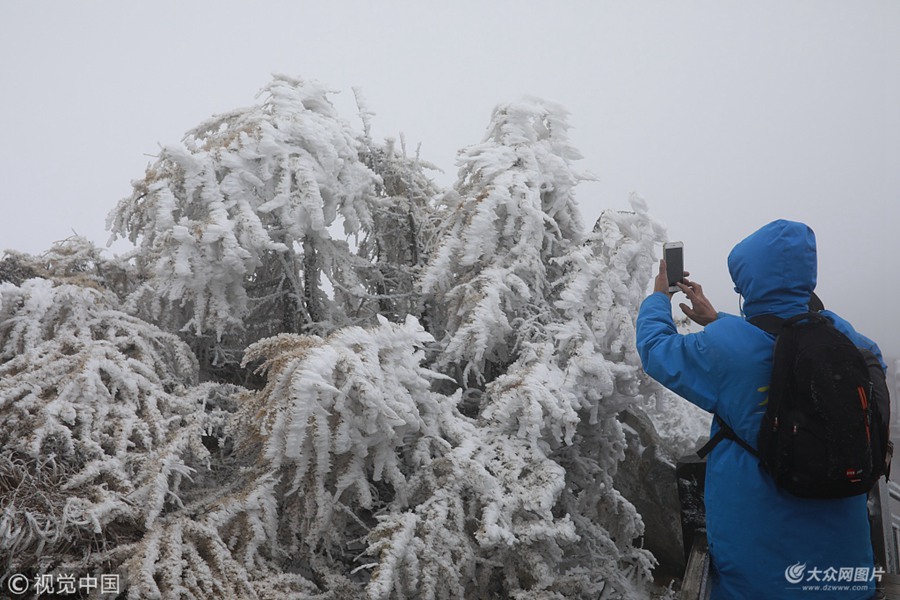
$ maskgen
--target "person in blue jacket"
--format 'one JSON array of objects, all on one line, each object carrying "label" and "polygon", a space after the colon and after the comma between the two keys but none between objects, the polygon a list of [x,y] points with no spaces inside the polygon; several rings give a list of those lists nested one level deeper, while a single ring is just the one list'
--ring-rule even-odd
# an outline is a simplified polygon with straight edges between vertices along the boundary
[{"label": "person in blue jacket", "polygon": [[[704,295],[701,286],[687,279],[680,287],[693,306],[681,305],[682,311],[705,328],[702,332],[680,335],[673,321],[665,265],[662,261],[653,293],[642,303],[636,325],[637,347],[646,373],[666,387],[701,408],[722,418],[740,437],[755,446],[770,383],[774,337],[745,320],[765,313],[784,318],[807,312],[818,274],[814,231],[802,223],[780,220],[769,223],[736,245],[728,257],[728,267],[737,292],[743,297],[742,317],[716,312]],[[711,561],[712,600],[746,600],[834,598],[868,600],[875,595],[875,578],[881,575],[874,569],[865,494],[841,499],[802,499],[778,488],[753,455],[728,438],[717,445],[707,458],[705,495],[707,531]],[[878,345],[855,331],[848,322],[828,310],[821,312],[859,346],[870,349],[882,360]],[[711,436],[719,430],[714,421]]]}]

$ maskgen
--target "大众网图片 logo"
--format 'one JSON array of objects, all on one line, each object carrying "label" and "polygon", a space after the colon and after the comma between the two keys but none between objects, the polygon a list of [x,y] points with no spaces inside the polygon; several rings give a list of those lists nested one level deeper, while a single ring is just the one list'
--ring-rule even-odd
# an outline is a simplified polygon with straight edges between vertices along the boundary
[{"label": "\u5927\u4f17\u7f51\u56fe\u7247 logo", "polygon": [[798,562],[788,566],[784,572],[784,578],[790,584],[794,585],[803,584],[836,583],[867,583],[873,581],[880,581],[882,576],[885,572],[882,567],[856,567],[830,566],[823,568],[816,566],[808,567],[807,563]]}]

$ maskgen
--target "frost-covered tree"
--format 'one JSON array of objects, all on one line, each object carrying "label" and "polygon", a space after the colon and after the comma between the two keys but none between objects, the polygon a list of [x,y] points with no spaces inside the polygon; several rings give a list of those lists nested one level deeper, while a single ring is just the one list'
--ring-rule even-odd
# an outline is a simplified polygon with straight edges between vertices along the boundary
[{"label": "frost-covered tree", "polygon": [[655,247],[665,239],[665,231],[650,218],[644,201],[633,195],[630,201],[634,212],[604,211],[585,243],[571,252],[560,261],[567,269],[556,304],[562,318],[551,326],[560,364],[581,381],[580,387],[588,392],[583,402],[594,412],[590,413],[591,421],[597,416],[600,406],[599,401],[621,391],[631,391],[640,382],[642,372],[634,341],[634,324],[636,312],[647,293],[646,287],[656,267]]},{"label": "frost-covered tree", "polygon": [[664,239],[664,231],[648,216],[646,204],[632,196],[633,213],[605,210],[585,243],[566,257],[564,263],[568,268],[557,305],[564,319],[552,326],[556,345],[556,358],[575,399],[579,421],[571,444],[558,450],[556,457],[567,473],[567,485],[560,504],[575,517],[583,543],[570,558],[578,564],[616,573],[610,582],[621,593],[636,596],[655,563],[648,552],[640,548],[640,538],[644,533],[643,520],[633,505],[615,487],[614,478],[625,456],[626,438],[619,416],[623,410],[639,410],[644,397],[646,382],[635,347],[634,319],[656,265],[654,247]]},{"label": "frost-covered tree", "polygon": [[556,261],[583,238],[583,227],[572,189],[583,177],[574,171],[571,162],[581,157],[567,139],[567,113],[559,106],[536,99],[497,106],[483,142],[464,150],[459,161],[461,174],[453,192],[446,196],[445,219],[440,241],[421,280],[421,289],[434,316],[433,330],[446,347],[440,364],[460,368],[460,382],[478,387],[502,373],[515,360],[523,342],[544,340],[543,327],[557,318],[552,285],[563,273]]},{"label": "frost-covered tree", "polygon": [[626,438],[618,415],[625,409],[637,409],[643,398],[643,378],[634,345],[633,316],[643,296],[654,263],[653,250],[664,233],[647,215],[645,206],[635,198],[635,213],[605,212],[587,240],[553,261],[564,273],[556,283],[558,290],[551,319],[541,324],[540,334],[522,343],[517,360],[487,386],[481,402],[480,420],[495,430],[522,441],[528,450],[519,453],[531,462],[552,461],[563,480],[551,502],[556,514],[568,514],[577,543],[560,545],[558,560],[533,571],[546,574],[540,588],[563,597],[595,597],[603,593],[609,597],[638,598],[644,595],[654,562],[653,557],[639,546],[644,523],[633,505],[616,488],[614,478],[625,453]]},{"label": "frost-covered tree", "polygon": [[589,597],[602,591],[612,597],[637,598],[644,595],[655,560],[640,544],[645,527],[638,511],[615,487],[615,478],[628,442],[619,416],[624,410],[641,411],[647,397],[660,391],[643,377],[634,344],[634,318],[655,264],[654,246],[663,240],[664,231],[650,219],[643,201],[633,198],[634,213],[605,212],[593,232],[582,245],[581,220],[572,189],[579,179],[570,164],[579,154],[566,142],[564,112],[537,101],[497,108],[485,142],[467,151],[455,195],[449,196],[447,222],[422,284],[426,297],[447,308],[435,329],[446,349],[437,362],[440,368],[461,367],[468,407],[483,426],[522,443],[519,455],[532,464],[552,463],[564,479],[550,503],[556,513],[568,515],[579,545],[558,545],[558,560],[546,560],[555,553],[542,546],[543,565],[533,564],[530,572],[542,575],[527,588],[565,596]]},{"label": "frost-covered tree", "polygon": [[[333,307],[325,281],[336,289],[355,289],[352,273],[356,264],[346,241],[335,238],[331,229],[341,225],[347,235],[372,230],[372,203],[378,177],[359,160],[360,144],[351,127],[339,118],[322,84],[279,76],[261,92],[267,96],[262,104],[220,115],[189,132],[182,146],[166,146],[135,187],[132,195],[120,202],[107,221],[112,231],[140,246],[134,260],[143,283],[129,298],[128,309],[168,328],[207,336],[213,349],[210,364],[238,363],[244,344],[280,332],[329,331],[344,323],[343,315]],[[231,343],[219,343],[226,334],[246,334]]]},{"label": "frost-covered tree", "polygon": [[658,391],[643,378],[634,343],[634,318],[655,264],[654,246],[663,240],[664,231],[649,218],[645,204],[634,198],[634,213],[605,212],[594,231],[582,245],[581,220],[572,190],[579,178],[570,166],[577,153],[566,141],[564,115],[537,102],[498,107],[484,143],[467,151],[456,194],[450,196],[443,237],[423,278],[423,292],[446,310],[435,332],[443,336],[445,352],[436,362],[442,368],[460,366],[469,406],[481,426],[522,443],[518,455],[531,464],[552,463],[564,479],[557,494],[548,499],[556,514],[568,514],[578,546],[558,545],[558,560],[547,560],[555,553],[542,546],[543,565],[535,562],[529,571],[539,575],[527,590],[583,597],[601,593],[634,599],[643,595],[655,561],[640,545],[645,526],[636,509],[615,487],[615,477],[628,443],[619,415],[625,410],[641,410],[647,394]]}]

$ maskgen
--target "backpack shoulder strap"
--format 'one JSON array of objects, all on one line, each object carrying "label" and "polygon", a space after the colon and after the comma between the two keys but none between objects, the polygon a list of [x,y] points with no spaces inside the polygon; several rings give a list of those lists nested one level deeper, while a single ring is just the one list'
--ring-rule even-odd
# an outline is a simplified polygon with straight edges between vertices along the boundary
[{"label": "backpack shoulder strap", "polygon": [[740,437],[736,433],[719,415],[715,415],[715,420],[719,427],[717,433],[702,447],[697,451],[697,455],[702,459],[708,455],[718,443],[725,439],[733,440],[755,457],[759,459],[759,454],[756,449]]},{"label": "backpack shoulder strap", "polygon": [[827,324],[832,324],[828,318],[816,312],[807,312],[798,314],[786,319],[770,314],[759,315],[749,319],[748,322],[771,334],[777,336],[785,329],[801,321],[819,322]]},{"label": "backpack shoulder strap", "polygon": [[748,322],[765,331],[776,336],[780,333],[785,321],[786,320],[771,314],[764,314],[748,319]]}]

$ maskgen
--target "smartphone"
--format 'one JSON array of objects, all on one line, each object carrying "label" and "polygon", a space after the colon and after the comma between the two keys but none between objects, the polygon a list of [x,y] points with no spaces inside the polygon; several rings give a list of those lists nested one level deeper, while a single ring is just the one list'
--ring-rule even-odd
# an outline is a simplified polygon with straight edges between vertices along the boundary
[{"label": "smartphone", "polygon": [[663,246],[664,259],[667,266],[667,273],[669,288],[669,292],[676,292],[681,290],[675,284],[683,281],[684,277],[683,242],[678,241],[676,242],[666,242]]}]

